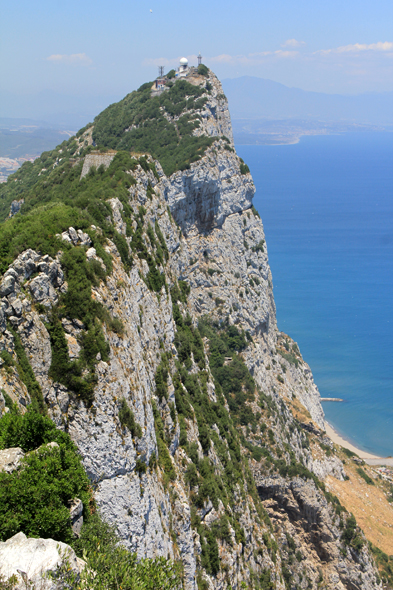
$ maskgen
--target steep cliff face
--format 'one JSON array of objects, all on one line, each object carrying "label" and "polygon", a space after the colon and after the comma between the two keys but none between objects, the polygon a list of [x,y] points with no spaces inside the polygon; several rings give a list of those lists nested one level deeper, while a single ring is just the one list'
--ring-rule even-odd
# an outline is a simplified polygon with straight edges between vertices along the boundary
[{"label": "steep cliff face", "polygon": [[[98,352],[89,366],[94,373],[94,393],[87,403],[76,391],[54,377],[53,310],[59,308],[70,289],[71,276],[61,251],[54,257],[29,249],[18,256],[1,279],[0,346],[16,359],[16,339],[21,342],[56,426],[67,431],[79,448],[102,515],[115,526],[124,545],[141,556],[165,555],[183,561],[185,588],[324,588],[370,589],[379,587],[370,555],[360,530],[345,536],[349,516],[325,490],[322,481],[327,474],[343,479],[345,472],[324,432],[324,420],[318,390],[296,344],[277,329],[271,276],[262,222],[252,205],[254,187],[250,173],[234,152],[228,107],[218,79],[210,72],[208,78],[196,75],[189,81],[201,90],[204,101],[196,112],[200,122],[191,136],[216,138],[189,167],[166,176],[159,162],[146,154],[121,172],[131,179],[126,192],[107,200],[106,222],[115,229],[112,239],[96,226],[77,231],[71,226],[60,235],[65,250],[83,252],[82,259],[108,273],[92,283],[91,298],[106,309],[113,322],[101,322],[109,353]],[[82,358],[88,329],[81,319],[64,312],[59,315],[70,361]],[[0,376],[2,389],[23,408],[31,401],[21,372],[3,360]],[[93,154],[84,157],[80,146],[73,165],[85,183],[96,176]],[[99,160],[109,174],[117,156],[113,152]],[[90,143],[95,131],[90,128],[80,135],[79,144]],[[131,411],[132,420],[127,422],[122,417],[125,406]],[[92,237],[101,235],[101,253]]]}]

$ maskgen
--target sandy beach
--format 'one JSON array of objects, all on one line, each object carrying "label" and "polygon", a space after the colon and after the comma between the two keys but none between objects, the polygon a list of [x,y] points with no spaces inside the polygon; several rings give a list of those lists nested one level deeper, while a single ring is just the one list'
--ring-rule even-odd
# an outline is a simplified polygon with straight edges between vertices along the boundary
[{"label": "sandy beach", "polygon": [[325,422],[326,433],[331,439],[334,443],[346,448],[355,453],[369,465],[382,465],[393,466],[393,458],[385,458],[369,453],[358,448],[342,437],[337,433],[331,425]]}]

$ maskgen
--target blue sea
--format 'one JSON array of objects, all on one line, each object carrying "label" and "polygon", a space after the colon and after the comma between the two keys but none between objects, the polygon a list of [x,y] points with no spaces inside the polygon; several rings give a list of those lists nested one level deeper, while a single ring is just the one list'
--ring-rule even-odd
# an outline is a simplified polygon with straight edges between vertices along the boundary
[{"label": "blue sea", "polygon": [[297,342],[304,357],[311,367],[322,397],[337,397],[345,399],[344,403],[323,402],[326,418],[340,434],[364,450],[383,456],[393,455],[393,133],[359,133],[334,136],[303,137],[298,144],[277,146],[236,146],[238,153],[249,166],[256,185],[254,204],[263,220],[272,272],[279,329],[287,333]]}]

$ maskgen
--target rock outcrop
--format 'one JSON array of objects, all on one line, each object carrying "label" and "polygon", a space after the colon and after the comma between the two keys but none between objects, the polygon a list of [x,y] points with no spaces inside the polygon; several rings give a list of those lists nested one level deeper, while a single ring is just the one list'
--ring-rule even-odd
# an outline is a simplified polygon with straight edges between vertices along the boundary
[{"label": "rock outcrop", "polygon": [[17,469],[20,465],[20,460],[24,457],[24,453],[22,449],[18,447],[15,447],[2,450],[0,450],[0,472],[3,471],[7,473],[11,473]]},{"label": "rock outcrop", "polygon": [[42,539],[28,538],[21,532],[4,542],[0,542],[0,577],[7,579],[13,577],[17,580],[14,586],[15,590],[24,590],[31,587],[43,590],[54,590],[60,587],[66,587],[72,581],[76,583],[85,566],[85,562],[76,557],[75,553],[67,544],[49,539]]}]

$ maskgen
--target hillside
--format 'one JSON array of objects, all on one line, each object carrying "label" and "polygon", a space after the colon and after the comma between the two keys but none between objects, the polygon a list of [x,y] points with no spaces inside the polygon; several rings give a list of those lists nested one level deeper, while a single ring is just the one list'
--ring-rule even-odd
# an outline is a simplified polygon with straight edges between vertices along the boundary
[{"label": "hillside", "polygon": [[[346,479],[343,463],[326,434],[318,390],[296,343],[277,329],[271,276],[262,222],[251,202],[255,191],[247,165],[236,156],[226,98],[215,75],[204,66],[180,80],[171,80],[164,92],[154,95],[150,82],[107,109],[77,135],[14,173],[0,189],[1,310],[0,427],[0,458],[8,468],[0,473],[0,575],[7,578],[14,572],[20,589],[24,583],[18,570],[3,567],[1,555],[11,555],[11,543],[25,543],[24,535],[68,543],[75,549],[73,571],[85,588],[175,588],[196,589],[369,589],[382,588],[368,544],[355,519],[325,485],[325,478]],[[57,567],[60,588],[71,586],[65,572]],[[88,562],[83,574],[76,555]]]}]

